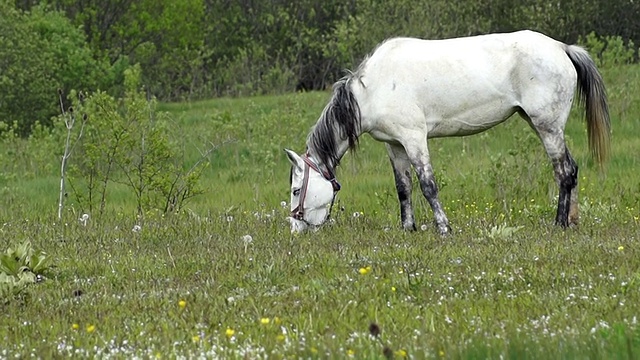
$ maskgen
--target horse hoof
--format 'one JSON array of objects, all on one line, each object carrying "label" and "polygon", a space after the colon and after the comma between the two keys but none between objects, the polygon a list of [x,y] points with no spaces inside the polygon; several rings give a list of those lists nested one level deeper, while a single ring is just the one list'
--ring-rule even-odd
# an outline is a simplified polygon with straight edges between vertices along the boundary
[{"label": "horse hoof", "polygon": [[443,225],[439,225],[438,228],[440,235],[443,237],[450,235],[451,231],[451,227],[447,224]]}]

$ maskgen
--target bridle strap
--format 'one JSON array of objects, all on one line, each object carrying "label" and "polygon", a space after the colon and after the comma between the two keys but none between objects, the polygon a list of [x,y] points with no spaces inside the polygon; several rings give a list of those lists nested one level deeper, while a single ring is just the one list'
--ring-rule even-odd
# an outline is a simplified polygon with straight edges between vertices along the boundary
[{"label": "bridle strap", "polygon": [[306,198],[309,180],[309,176],[310,168],[322,175],[327,180],[331,182],[334,193],[327,216],[329,220],[337,193],[342,187],[335,177],[328,171],[323,171],[310,159],[308,154],[305,154],[302,158],[305,164],[302,186],[300,191],[300,198],[298,206],[291,212],[291,217],[297,220],[302,221],[312,226],[317,226],[319,225],[310,223],[304,219],[304,210],[303,205]]},{"label": "bridle strap", "polygon": [[299,203],[297,207],[292,211],[291,215],[294,219],[299,220],[303,220],[304,214],[304,210],[303,205],[306,197],[308,185],[309,177],[310,166],[305,166],[304,171],[303,180],[301,190]]},{"label": "bridle strap", "polygon": [[308,154],[304,154],[306,155],[302,158],[305,163],[306,164],[311,168],[322,175],[325,179],[331,182],[334,192],[336,192],[340,190],[341,186],[335,177],[328,171],[323,171],[309,158]]}]

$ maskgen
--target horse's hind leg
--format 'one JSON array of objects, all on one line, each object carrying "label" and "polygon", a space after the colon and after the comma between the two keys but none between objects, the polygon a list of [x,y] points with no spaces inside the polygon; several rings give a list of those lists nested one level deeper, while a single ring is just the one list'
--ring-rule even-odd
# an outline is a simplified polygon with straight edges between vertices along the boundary
[{"label": "horse's hind leg", "polygon": [[445,235],[449,233],[451,229],[446,215],[438,198],[438,190],[430,161],[430,158],[425,138],[421,140],[415,139],[415,141],[405,145],[406,152],[417,174],[423,194],[429,203],[433,211],[437,227],[441,235]]},{"label": "horse's hind leg", "polygon": [[412,189],[411,163],[403,147],[398,144],[386,144],[389,156],[393,169],[397,193],[400,205],[400,209],[402,225],[405,230],[410,230],[415,231],[416,229],[411,199]]},{"label": "horse's hind leg", "polygon": [[555,223],[563,227],[567,227],[578,223],[578,198],[577,193],[578,171],[578,167],[566,146],[562,130],[550,131],[547,129],[540,129],[536,128],[540,137],[553,165],[555,178],[559,188],[559,193],[557,213]]}]

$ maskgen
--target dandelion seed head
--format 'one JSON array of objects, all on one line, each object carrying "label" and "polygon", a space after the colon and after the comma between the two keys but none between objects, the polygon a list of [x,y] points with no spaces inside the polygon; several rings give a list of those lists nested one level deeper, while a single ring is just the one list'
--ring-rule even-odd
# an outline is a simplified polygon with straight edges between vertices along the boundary
[{"label": "dandelion seed head", "polygon": [[287,206],[287,202],[285,201],[281,201],[280,205],[282,208],[286,208]]},{"label": "dandelion seed head", "polygon": [[426,231],[427,230],[427,226],[428,225],[425,224],[421,225],[420,229],[423,231]]}]

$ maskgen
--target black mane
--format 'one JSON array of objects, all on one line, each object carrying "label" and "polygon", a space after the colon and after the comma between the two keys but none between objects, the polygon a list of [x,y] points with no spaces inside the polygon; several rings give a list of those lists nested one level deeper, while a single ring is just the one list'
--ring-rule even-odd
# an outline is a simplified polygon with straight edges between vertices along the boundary
[{"label": "black mane", "polygon": [[353,74],[343,78],[334,84],[333,89],[333,95],[330,101],[324,109],[321,116],[309,135],[307,141],[307,148],[313,152],[317,157],[319,162],[325,165],[330,174],[334,176],[334,170],[338,165],[342,154],[338,154],[338,146],[337,135],[344,140],[348,140],[349,149],[354,150],[357,148],[361,125],[361,115],[359,106],[351,89],[350,85],[353,78]]}]

